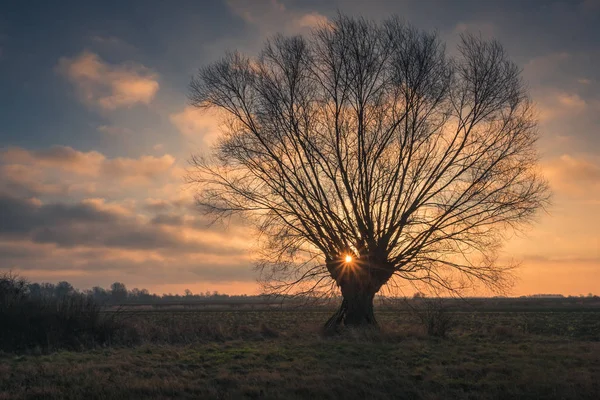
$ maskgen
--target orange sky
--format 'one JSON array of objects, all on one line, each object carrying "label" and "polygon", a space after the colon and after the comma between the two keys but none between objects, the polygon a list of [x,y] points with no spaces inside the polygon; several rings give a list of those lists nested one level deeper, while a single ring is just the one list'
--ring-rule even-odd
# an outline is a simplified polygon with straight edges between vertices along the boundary
[{"label": "orange sky", "polygon": [[7,20],[0,19],[0,73],[1,81],[0,141],[0,271],[14,270],[35,281],[70,281],[77,287],[108,286],[114,281],[160,293],[215,290],[228,294],[257,293],[256,274],[252,268],[252,231],[240,225],[210,227],[193,207],[193,189],[182,182],[190,154],[206,151],[219,134],[218,116],[199,113],[187,104],[186,91],[190,76],[199,68],[234,48],[254,54],[272,33],[301,34],[340,10],[377,19],[395,12],[422,29],[437,29],[451,52],[461,32],[470,31],[498,38],[521,68],[539,115],[541,169],[553,189],[552,204],[533,227],[507,239],[503,259],[521,261],[512,295],[539,293],[600,294],[600,89],[600,29],[600,4],[596,0],[521,2],[447,2],[439,0],[386,2],[330,1],[307,3],[268,0],[252,2],[224,0],[182,9],[165,8],[164,4],[149,2],[144,12],[125,9],[118,15],[104,8],[82,4],[68,10],[30,10],[15,4]]}]

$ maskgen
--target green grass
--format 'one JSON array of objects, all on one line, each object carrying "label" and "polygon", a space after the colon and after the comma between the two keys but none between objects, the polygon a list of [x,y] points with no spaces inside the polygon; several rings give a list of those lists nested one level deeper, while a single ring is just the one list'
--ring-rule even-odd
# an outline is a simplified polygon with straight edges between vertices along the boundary
[{"label": "green grass", "polygon": [[138,313],[127,318],[139,331],[139,344],[131,347],[112,347],[76,352],[19,355],[5,354],[0,356],[0,399],[124,399],[137,398],[244,399],[513,399],[599,399],[600,395],[600,312],[554,313],[455,313],[454,328],[447,339],[428,338],[408,315],[388,312],[378,314],[385,331],[378,335],[350,331],[336,338],[321,338],[317,329],[328,314],[321,312],[285,312],[271,311],[209,312],[189,311],[176,313],[158,312]]}]

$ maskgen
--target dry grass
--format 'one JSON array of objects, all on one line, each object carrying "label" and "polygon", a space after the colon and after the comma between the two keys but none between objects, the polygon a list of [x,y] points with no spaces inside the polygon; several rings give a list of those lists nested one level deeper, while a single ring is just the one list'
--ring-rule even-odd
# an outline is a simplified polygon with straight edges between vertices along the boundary
[{"label": "dry grass", "polygon": [[170,345],[145,345],[135,348],[98,350],[80,353],[58,353],[46,356],[4,359],[0,387],[5,388],[0,398],[73,398],[108,399],[131,398],[197,398],[236,399],[241,398],[290,399],[313,398],[331,399],[376,398],[386,399],[399,398],[455,399],[537,398],[595,399],[600,393],[595,377],[600,373],[600,365],[596,355],[600,350],[600,343],[573,344],[551,341],[527,341],[521,344],[480,342],[469,340],[454,340],[418,339],[414,338],[396,342],[378,342],[341,339],[308,339],[301,342],[279,339],[251,342],[239,340],[217,344],[209,343],[178,346]]},{"label": "dry grass", "polygon": [[446,339],[427,336],[423,326],[415,323],[407,314],[380,313],[381,332],[350,330],[335,338],[323,338],[317,333],[327,314],[320,312],[149,312],[130,315],[124,318],[138,335],[135,347],[119,345],[80,352],[63,351],[44,355],[0,355],[0,399],[127,399],[131,398],[276,399],[360,399],[482,399],[515,398],[600,399],[600,388],[597,378],[600,374],[600,330],[592,331],[600,326],[600,313],[545,313],[456,314],[456,326]]},{"label": "dry grass", "polygon": [[91,297],[77,292],[67,293],[60,296],[34,296],[29,292],[26,280],[9,273],[0,275],[0,351],[17,352],[29,351],[46,352],[62,349],[81,349],[108,344],[118,338],[119,342],[125,343],[125,337],[133,331],[115,319],[116,314],[102,314],[100,305]]}]

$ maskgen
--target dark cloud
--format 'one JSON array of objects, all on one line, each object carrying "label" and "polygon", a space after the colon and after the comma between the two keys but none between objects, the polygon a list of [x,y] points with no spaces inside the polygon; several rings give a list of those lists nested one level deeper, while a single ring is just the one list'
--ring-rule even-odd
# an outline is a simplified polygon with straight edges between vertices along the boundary
[{"label": "dark cloud", "polygon": [[37,243],[50,243],[69,248],[83,246],[146,250],[165,250],[175,252],[221,254],[239,254],[241,250],[224,244],[213,245],[198,241],[185,240],[175,232],[162,229],[160,225],[181,225],[183,221],[182,217],[177,215],[158,215],[148,223],[135,216],[125,215],[101,209],[97,203],[83,203],[69,204],[55,203],[42,205],[31,200],[0,194],[0,209],[2,210],[0,228],[0,236],[11,238],[29,239]]},{"label": "dark cloud", "polygon": [[130,287],[160,286],[164,284],[195,284],[202,283],[205,289],[213,289],[215,284],[230,282],[255,282],[256,274],[244,257],[227,257],[216,263],[209,259],[185,255],[163,261],[151,259],[133,260],[118,250],[102,248],[76,252],[70,251],[57,252],[53,249],[24,242],[14,242],[9,245],[0,245],[0,269],[12,270],[34,281],[45,281],[56,282],[60,280],[67,280],[80,289],[95,286],[108,287],[113,281],[123,281]]},{"label": "dark cloud", "polygon": [[29,243],[21,241],[10,242],[0,243],[0,256],[4,263],[0,267],[19,262],[36,258],[41,258],[49,256],[49,250],[39,246],[30,246]]},{"label": "dark cloud", "polygon": [[51,227],[61,227],[75,223],[86,223],[88,224],[98,222],[108,223],[116,221],[116,215],[111,213],[96,209],[90,204],[58,204],[39,205],[35,201],[26,199],[13,197],[5,194],[0,194],[0,204],[1,214],[0,234],[15,235],[30,233],[40,229]]},{"label": "dark cloud", "polygon": [[184,224],[184,219],[181,215],[175,214],[158,214],[150,221],[154,224],[164,225],[181,226]]},{"label": "dark cloud", "polygon": [[[108,286],[113,281],[124,281],[141,287],[164,284],[179,284],[205,282],[207,288],[229,282],[253,282],[256,275],[245,255],[245,250],[235,246],[223,236],[223,240],[216,240],[213,232],[193,228],[194,220],[188,218],[185,223],[183,216],[175,213],[159,214],[149,218],[124,211],[98,200],[91,200],[69,204],[57,202],[45,204],[36,199],[19,198],[5,193],[0,193],[0,270],[11,270],[16,271],[35,281],[53,281],[65,279],[82,288],[98,285]],[[184,228],[197,239],[193,240],[183,237],[180,231]],[[212,236],[212,240],[202,241],[204,235]]]},{"label": "dark cloud", "polygon": [[171,202],[161,199],[147,199],[144,204],[144,209],[153,213],[157,213],[164,212],[168,210],[173,207]]}]

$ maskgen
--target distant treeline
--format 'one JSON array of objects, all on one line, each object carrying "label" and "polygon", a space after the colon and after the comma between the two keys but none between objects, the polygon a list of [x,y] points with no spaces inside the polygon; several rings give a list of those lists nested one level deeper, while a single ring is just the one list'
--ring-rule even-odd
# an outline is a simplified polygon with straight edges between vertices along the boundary
[{"label": "distant treeline", "polygon": [[183,295],[177,294],[152,294],[146,289],[142,289],[134,288],[129,290],[124,283],[119,282],[115,282],[108,288],[104,288],[97,286],[90,289],[80,291],[67,281],[61,281],[56,284],[48,283],[27,283],[27,289],[30,295],[34,297],[56,297],[60,298],[73,294],[83,294],[91,297],[100,304],[116,305],[131,304],[160,304],[183,303],[200,303],[213,302],[224,303],[228,302],[237,303],[254,303],[252,302],[262,303],[267,302],[269,298],[263,295],[234,295],[222,294],[217,291],[208,291],[196,294],[187,289]]},{"label": "distant treeline", "polygon": [[[67,281],[62,281],[55,284],[49,283],[27,283],[26,290],[31,297],[52,298],[61,298],[73,294],[82,294],[90,297],[97,303],[101,305],[144,305],[179,304],[224,304],[229,303],[233,304],[274,303],[282,301],[286,297],[279,297],[275,298],[264,295],[233,295],[223,294],[216,291],[210,291],[195,293],[186,288],[184,295],[176,294],[152,294],[146,289],[128,289],[124,283],[114,282],[108,289],[97,286],[90,289],[80,291]],[[590,293],[586,295],[574,296],[564,296],[560,294],[536,294],[512,299],[557,299],[598,298]],[[405,298],[386,298],[382,296],[376,296],[377,303],[392,303],[403,302]],[[416,299],[429,297],[425,294],[418,292],[411,298]],[[495,300],[511,299],[504,297],[487,298],[487,302]]]}]

